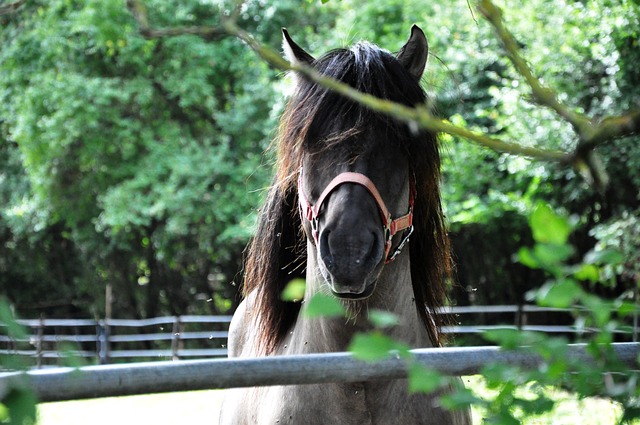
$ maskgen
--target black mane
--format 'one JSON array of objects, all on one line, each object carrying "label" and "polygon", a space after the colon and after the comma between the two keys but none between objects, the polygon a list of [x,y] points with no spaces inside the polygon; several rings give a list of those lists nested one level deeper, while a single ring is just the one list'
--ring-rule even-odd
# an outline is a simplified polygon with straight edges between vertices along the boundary
[{"label": "black mane", "polygon": [[[278,152],[277,172],[267,199],[259,218],[257,231],[248,251],[245,280],[245,296],[255,291],[255,303],[251,317],[258,329],[257,340],[253,342],[261,354],[272,353],[296,319],[301,305],[282,301],[280,295],[287,283],[297,277],[302,277],[306,258],[304,252],[305,242],[298,213],[296,179],[302,163],[303,154],[329,148],[340,148],[366,129],[374,128],[380,134],[393,135],[392,142],[397,143],[406,154],[409,161],[410,171],[415,177],[417,193],[414,210],[414,233],[410,241],[412,282],[418,312],[435,346],[441,344],[442,316],[432,313],[446,303],[445,280],[452,274],[448,238],[445,230],[439,190],[440,160],[435,133],[413,129],[408,125],[356,103],[300,76],[296,92],[290,100],[283,115],[278,136],[276,140]],[[412,107],[426,103],[426,96],[419,83],[392,54],[369,43],[361,42],[349,49],[338,49],[331,51],[313,62],[312,66],[323,75],[339,80],[364,93]],[[375,143],[380,140],[369,140],[360,143]]]},{"label": "black mane", "polygon": [[[365,127],[377,127],[404,136],[403,139],[411,139],[407,125],[370,109],[310,81],[302,79],[290,105],[291,111],[290,123],[299,127],[299,137],[296,141],[307,144],[322,143],[333,145],[361,131]],[[361,42],[348,49],[334,49],[313,62],[312,66],[322,74],[344,83],[361,92],[412,107],[426,102],[426,96],[419,83],[400,63],[392,54],[367,42]],[[336,116],[338,122],[332,126],[333,134],[326,136],[328,123],[336,122]]]}]

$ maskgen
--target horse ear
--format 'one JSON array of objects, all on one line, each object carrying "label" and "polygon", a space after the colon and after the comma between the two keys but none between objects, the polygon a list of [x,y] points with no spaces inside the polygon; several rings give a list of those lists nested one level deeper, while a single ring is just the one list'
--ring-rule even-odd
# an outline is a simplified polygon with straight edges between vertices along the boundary
[{"label": "horse ear", "polygon": [[282,28],[283,38],[283,49],[286,57],[291,64],[303,63],[309,65],[316,60],[308,53],[297,44],[293,40],[290,36],[286,28]]},{"label": "horse ear", "polygon": [[396,57],[409,73],[419,80],[422,76],[426,65],[428,53],[428,44],[427,39],[424,33],[417,25],[413,25],[411,29],[411,35],[409,39],[399,52]]}]

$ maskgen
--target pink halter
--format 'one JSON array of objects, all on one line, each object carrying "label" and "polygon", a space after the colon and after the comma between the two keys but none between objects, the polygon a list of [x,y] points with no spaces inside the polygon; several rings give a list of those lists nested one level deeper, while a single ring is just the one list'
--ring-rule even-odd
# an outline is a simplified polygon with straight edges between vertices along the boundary
[{"label": "pink halter", "polygon": [[[304,219],[308,220],[311,224],[314,241],[318,244],[318,224],[320,212],[323,203],[330,193],[340,185],[346,183],[351,183],[360,185],[366,188],[374,199],[378,207],[381,217],[386,239],[385,244],[385,265],[393,261],[408,241],[413,231],[413,211],[415,195],[415,187],[414,180],[411,178],[411,183],[409,203],[409,211],[403,216],[393,219],[374,183],[366,176],[360,173],[352,172],[344,172],[336,176],[327,186],[323,191],[318,199],[316,204],[312,205],[304,193],[303,184],[303,172],[301,168],[299,175],[298,184],[299,206],[301,215]],[[393,237],[399,232],[407,229],[401,242],[391,255],[389,256],[391,250]]]}]

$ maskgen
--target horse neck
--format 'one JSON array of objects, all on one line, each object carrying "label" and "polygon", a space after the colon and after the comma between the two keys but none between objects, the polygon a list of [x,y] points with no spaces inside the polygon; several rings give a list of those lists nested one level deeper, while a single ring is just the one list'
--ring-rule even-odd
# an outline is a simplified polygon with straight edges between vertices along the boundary
[{"label": "horse neck", "polygon": [[[408,344],[412,347],[424,347],[431,346],[430,340],[416,309],[412,285],[409,260],[409,250],[408,248],[391,263],[386,265],[379,278],[374,292],[367,300],[353,301],[343,301],[348,317],[328,318],[329,317],[307,318],[302,311],[288,339],[286,352],[293,353],[345,351],[356,332],[365,332],[372,329],[367,313],[374,309],[391,312],[399,318],[400,324],[384,331],[391,337]],[[306,301],[318,293],[328,294],[328,289],[324,283],[316,262],[315,246],[309,243],[307,261],[307,283],[305,295]]]}]

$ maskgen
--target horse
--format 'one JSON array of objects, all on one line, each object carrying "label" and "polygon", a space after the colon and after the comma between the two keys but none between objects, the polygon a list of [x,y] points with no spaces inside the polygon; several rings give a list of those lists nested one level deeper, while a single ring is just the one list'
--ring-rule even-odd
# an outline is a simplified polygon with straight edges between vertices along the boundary
[{"label": "horse", "polygon": [[[345,351],[354,334],[373,329],[367,315],[371,309],[391,311],[401,322],[389,330],[389,336],[412,347],[442,346],[443,316],[434,313],[446,303],[445,280],[451,276],[451,261],[440,196],[440,159],[436,135],[367,108],[296,74],[296,88],[284,111],[275,143],[277,147],[276,172],[258,219],[256,233],[249,246],[245,266],[244,296],[230,324],[228,347],[230,357],[248,357]],[[409,394],[406,380],[263,387],[228,390],[219,417],[222,425],[265,424],[470,424],[468,411],[447,411],[439,402],[440,394]],[[427,97],[420,85],[428,54],[428,42],[422,30],[414,25],[409,39],[396,55],[362,40],[348,49],[335,49],[316,59],[297,44],[283,28],[284,53],[292,64],[304,64],[359,91],[411,107],[426,104]],[[347,317],[310,318],[301,313],[303,302],[284,301],[280,296],[289,281],[305,278],[305,301],[320,293],[338,298],[347,311]]]}]

